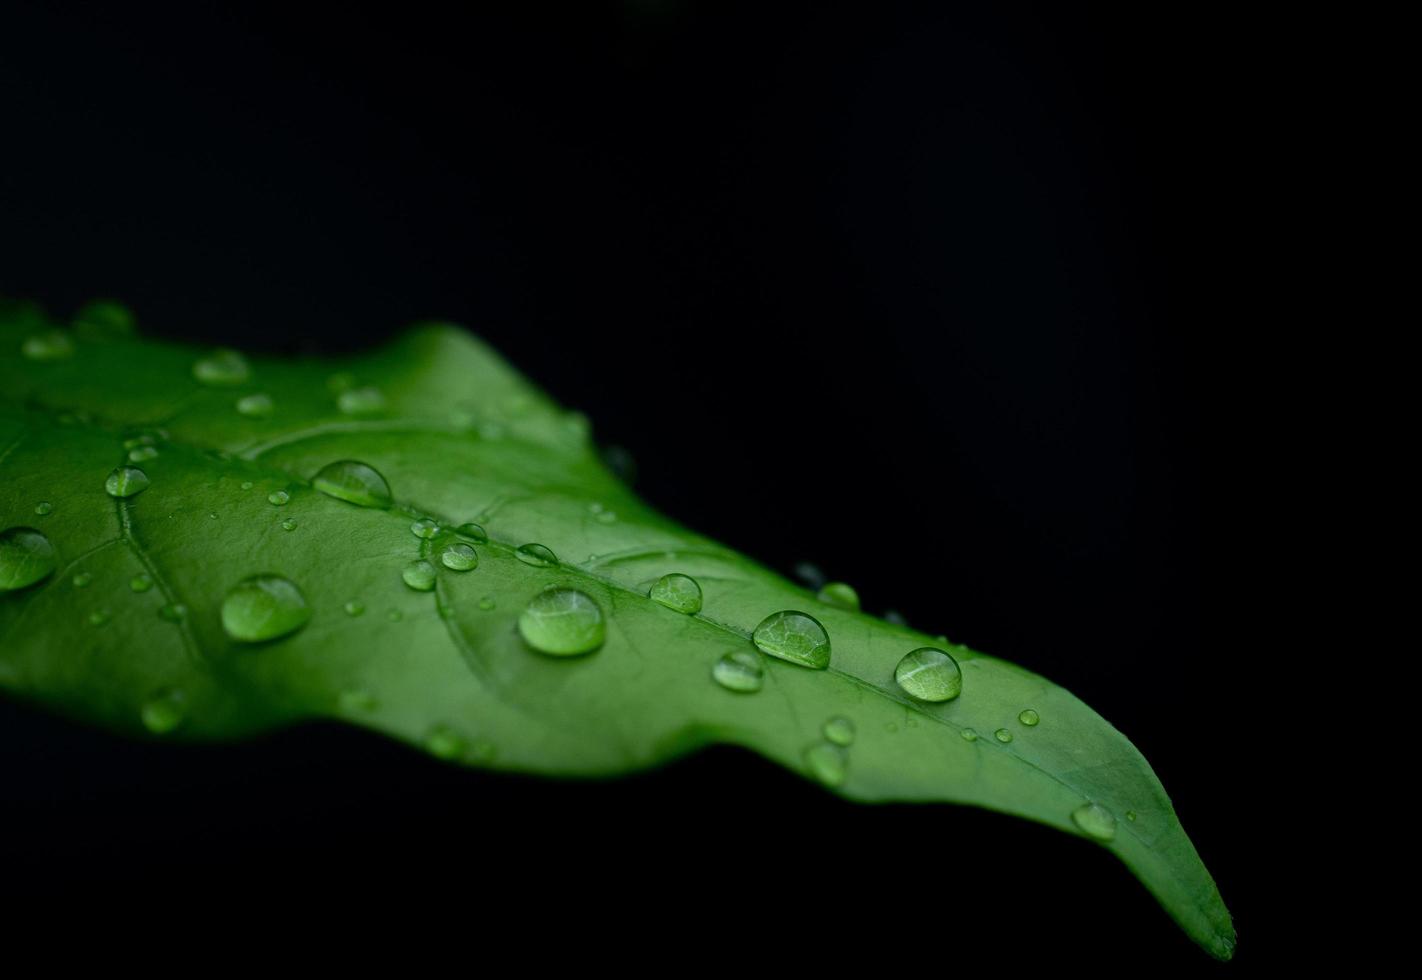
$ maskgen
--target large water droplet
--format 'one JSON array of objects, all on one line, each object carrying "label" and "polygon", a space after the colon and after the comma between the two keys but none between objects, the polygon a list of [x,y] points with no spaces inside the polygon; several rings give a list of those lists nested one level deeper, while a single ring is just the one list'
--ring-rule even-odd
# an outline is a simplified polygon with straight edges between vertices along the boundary
[{"label": "large water droplet", "polygon": [[157,735],[168,734],[182,725],[186,718],[185,700],[180,691],[169,689],[159,692],[142,704],[140,711],[140,717],[143,725],[151,733]]},{"label": "large water droplet", "polygon": [[1111,841],[1116,833],[1117,821],[1111,811],[1097,803],[1085,803],[1072,812],[1071,816],[1074,823],[1088,836],[1101,841]]},{"label": "large water droplet", "polygon": [[836,716],[826,721],[822,729],[823,736],[830,742],[840,746],[848,746],[852,744],[856,735],[856,728],[850,719],[840,716]]},{"label": "large water droplet", "polygon": [[1029,708],[1022,710],[1019,714],[1018,719],[1021,724],[1028,727],[1033,727],[1039,724],[1040,720],[1040,715],[1034,710]]},{"label": "large water droplet", "polygon": [[419,538],[428,540],[434,537],[439,533],[440,529],[437,522],[428,518],[419,518],[411,524],[411,533]]},{"label": "large water droplet", "polygon": [[275,639],[292,633],[304,626],[310,618],[311,611],[300,589],[290,580],[274,574],[259,574],[248,577],[229,589],[223,601],[221,615],[223,627],[229,636],[241,642],[257,642]]},{"label": "large water droplet", "polygon": [[336,402],[341,412],[353,415],[367,415],[379,413],[385,408],[385,399],[383,395],[376,387],[351,388],[340,393]]},{"label": "large water droplet", "polygon": [[26,339],[21,346],[22,353],[26,358],[37,361],[52,361],[66,359],[72,356],[75,350],[74,342],[67,333],[57,329],[34,334]]},{"label": "large water droplet", "polygon": [[933,648],[926,647],[915,650],[904,656],[895,669],[895,679],[902,689],[912,697],[929,702],[945,702],[960,695],[962,684],[962,675],[958,664],[947,652]]},{"label": "large water droplet", "polygon": [[270,395],[263,393],[257,393],[242,397],[236,403],[235,407],[239,414],[251,418],[269,418],[274,412],[274,402]]},{"label": "large water droplet", "polygon": [[550,567],[558,563],[554,552],[546,546],[538,543],[527,543],[517,548],[515,553],[519,560],[534,567]]},{"label": "large water droplet", "polygon": [[130,498],[146,489],[150,484],[150,480],[144,471],[136,467],[128,466],[123,466],[114,469],[108,476],[105,482],[105,488],[108,494],[116,498]]},{"label": "large water droplet", "polygon": [[583,592],[566,588],[550,588],[540,593],[531,600],[519,616],[518,629],[526,643],[536,651],[554,656],[571,656],[589,653],[599,648],[605,640],[605,625],[602,611],[594,600]]},{"label": "large water droplet", "polygon": [[825,786],[834,787],[842,785],[847,775],[848,755],[842,746],[826,742],[817,744],[806,751],[805,761],[811,775]]},{"label": "large water droplet", "polygon": [[805,613],[791,610],[783,610],[766,617],[755,629],[752,638],[758,648],[768,655],[814,669],[825,669],[830,662],[831,652],[830,640],[825,629],[817,620]]},{"label": "large water droplet", "polygon": [[0,591],[11,591],[27,587],[49,576],[56,569],[56,559],[52,544],[42,532],[29,527],[12,527],[0,533]]},{"label": "large water droplet", "polygon": [[473,547],[462,543],[454,543],[445,547],[441,555],[441,561],[446,567],[456,571],[467,571],[476,567],[478,563],[478,556]]},{"label": "large water droplet", "polygon": [[389,508],[393,500],[390,488],[384,477],[370,465],[352,460],[342,460],[328,464],[319,471],[313,479],[313,486],[319,491],[329,496],[364,507]]},{"label": "large water droplet", "polygon": [[750,650],[737,650],[725,654],[714,664],[712,672],[715,681],[728,690],[740,693],[751,693],[761,690],[764,680],[764,667],[758,654]]},{"label": "large water droplet", "polygon": [[488,539],[487,533],[483,527],[476,523],[468,522],[461,525],[456,529],[456,533],[462,537],[479,544],[487,543]]},{"label": "large water droplet", "polygon": [[436,584],[437,572],[433,564],[423,559],[418,559],[407,564],[402,571],[402,579],[408,587],[417,591],[432,591]]},{"label": "large water droplet", "polygon": [[213,386],[234,386],[246,382],[250,374],[250,369],[242,353],[228,349],[219,349],[195,362],[192,369],[193,376],[202,384]]},{"label": "large water droplet", "polygon": [[819,590],[817,597],[820,601],[835,607],[857,612],[860,608],[860,599],[855,589],[846,583],[840,582],[832,582],[825,585]]},{"label": "large water droplet", "polygon": [[673,573],[663,576],[654,583],[649,592],[650,598],[662,605],[681,613],[690,615],[699,612],[702,607],[702,593],[698,583],[692,577],[678,573]]}]

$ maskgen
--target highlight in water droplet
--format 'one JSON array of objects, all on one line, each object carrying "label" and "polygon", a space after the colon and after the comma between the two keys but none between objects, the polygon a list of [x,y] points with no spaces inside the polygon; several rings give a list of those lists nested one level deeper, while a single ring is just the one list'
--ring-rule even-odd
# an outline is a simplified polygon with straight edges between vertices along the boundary
[{"label": "highlight in water droplet", "polygon": [[32,335],[24,340],[21,347],[23,356],[33,361],[55,361],[71,358],[75,351],[74,342],[65,331],[54,329]]},{"label": "highlight in water droplet", "polygon": [[554,552],[546,546],[538,543],[527,543],[517,548],[515,553],[518,559],[526,564],[536,567],[550,567],[558,563]]},{"label": "highlight in water droplet", "polygon": [[383,509],[390,507],[393,501],[390,487],[381,473],[367,464],[353,460],[342,460],[326,464],[313,478],[312,485],[323,494],[359,506]]},{"label": "highlight in water droplet", "polygon": [[402,579],[409,588],[423,592],[433,590],[436,584],[437,571],[434,565],[425,559],[418,559],[407,564],[402,571]]},{"label": "highlight in water droplet", "polygon": [[901,688],[912,697],[922,701],[938,703],[949,701],[959,696],[962,686],[961,670],[953,657],[944,651],[924,646],[912,651],[901,659],[895,670],[895,679]]},{"label": "highlight in water droplet", "polygon": [[1089,802],[1075,809],[1071,815],[1073,822],[1088,836],[1099,841],[1111,841],[1116,833],[1117,822],[1110,810],[1094,802]]},{"label": "highlight in water droplet", "polygon": [[683,614],[691,615],[700,611],[702,607],[702,592],[697,582],[691,577],[677,572],[663,576],[654,583],[649,592],[649,597],[657,603]]},{"label": "highlight in water droplet", "polygon": [[719,658],[713,666],[712,675],[714,680],[724,688],[737,693],[753,693],[762,689],[764,681],[764,667],[759,654],[751,650],[736,650],[725,654]]},{"label": "highlight in water droplet", "polygon": [[580,591],[567,588],[550,588],[534,596],[519,616],[518,629],[525,642],[537,652],[555,656],[573,656],[594,652],[604,643],[605,625],[601,609],[591,597]]},{"label": "highlight in water droplet", "polygon": [[221,615],[224,630],[234,640],[250,643],[272,640],[291,634],[305,625],[311,617],[311,610],[298,586],[287,578],[273,574],[257,574],[244,579],[229,589],[223,601]]},{"label": "highlight in water droplet", "polygon": [[461,543],[453,543],[446,546],[441,554],[441,561],[446,567],[456,571],[467,571],[475,568],[478,563],[478,556],[474,549],[469,545]]},{"label": "highlight in water droplet", "polygon": [[114,469],[108,476],[105,482],[106,492],[111,496],[121,499],[133,497],[147,488],[151,484],[145,472],[137,467],[123,466]]},{"label": "highlight in water droplet", "polygon": [[782,610],[767,617],[756,627],[752,639],[757,648],[768,655],[814,669],[825,669],[831,660],[830,640],[823,626],[813,616],[794,610]]}]

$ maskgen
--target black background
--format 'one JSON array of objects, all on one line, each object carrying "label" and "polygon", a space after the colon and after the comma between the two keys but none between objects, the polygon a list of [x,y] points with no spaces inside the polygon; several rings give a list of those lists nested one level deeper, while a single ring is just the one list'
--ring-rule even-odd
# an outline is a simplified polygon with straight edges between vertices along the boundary
[{"label": "black background", "polygon": [[[1241,818],[1262,790],[1239,749],[1252,679],[1273,655],[1255,640],[1233,466],[1243,415],[1232,399],[1239,354],[1254,341],[1243,281],[1256,217],[1245,205],[1258,129],[1246,25],[1224,12],[1065,5],[642,3],[408,4],[363,14],[345,6],[76,10],[7,5],[0,65],[0,292],[40,300],[61,316],[95,295],[122,297],[152,334],[272,351],[343,350],[377,343],[417,317],[462,321],[637,460],[642,495],[689,525],[787,572],[804,559],[857,586],[867,606],[1022,664],[1067,686],[1132,738],[1159,772],[1241,928],[1237,968],[1268,959],[1278,940],[1257,829]],[[612,936],[602,954],[651,931],[699,961],[739,934],[831,954],[882,949],[945,966],[984,953],[1005,969],[1040,958],[1117,967],[1211,969],[1122,868],[1083,840],[961,807],[852,807],[749,755],[721,750],[625,782],[566,784],[453,770],[362,732],[307,727],[236,746],[200,749],[128,743],[8,704],[0,705],[0,804],[12,880],[39,894],[98,888],[217,904],[273,886],[327,908],[356,895],[372,905],[430,906],[450,883],[482,903],[480,943],[513,951],[541,915]]]}]

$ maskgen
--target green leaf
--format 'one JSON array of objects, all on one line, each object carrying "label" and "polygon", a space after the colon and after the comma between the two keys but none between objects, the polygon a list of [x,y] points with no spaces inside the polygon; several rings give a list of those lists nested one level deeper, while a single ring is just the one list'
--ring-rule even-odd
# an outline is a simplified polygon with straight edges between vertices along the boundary
[{"label": "green leaf", "polygon": [[638,501],[600,462],[583,417],[563,411],[478,341],[453,326],[424,325],[372,354],[341,361],[261,359],[134,339],[124,310],[110,303],[64,330],[33,307],[0,305],[0,530],[32,528],[53,551],[44,556],[28,530],[0,540],[0,683],[16,695],[123,732],[171,739],[222,740],[313,717],[367,726],[468,765],[562,776],[605,776],[645,768],[716,742],[743,745],[858,801],[946,801],[993,808],[1095,839],[1126,863],[1191,937],[1217,957],[1229,958],[1235,939],[1228,912],[1148,763],[1123,735],[1060,686],[1002,661],[860,613],[842,586],[819,598],[737,554],[673,523]]}]

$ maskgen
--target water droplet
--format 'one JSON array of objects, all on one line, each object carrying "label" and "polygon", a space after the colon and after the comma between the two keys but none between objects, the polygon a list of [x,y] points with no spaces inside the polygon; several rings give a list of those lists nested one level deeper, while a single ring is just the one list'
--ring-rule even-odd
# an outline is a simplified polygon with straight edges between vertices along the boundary
[{"label": "water droplet", "polygon": [[229,589],[223,601],[221,615],[224,629],[233,640],[252,643],[275,639],[292,633],[304,626],[310,618],[311,611],[301,590],[290,580],[274,574],[257,574],[244,579]]},{"label": "water droplet", "polygon": [[274,412],[274,402],[270,395],[263,393],[256,393],[244,396],[237,401],[235,406],[238,413],[248,418],[269,418]]},{"label": "water droplet", "polygon": [[427,735],[424,741],[425,748],[432,755],[439,759],[447,761],[455,759],[463,754],[465,747],[465,742],[462,736],[447,726],[441,725],[431,730]]},{"label": "water droplet", "polygon": [[365,605],[357,600],[350,600],[345,603],[343,607],[346,614],[352,617],[357,617],[361,615],[365,612]]},{"label": "water droplet", "polygon": [[461,525],[456,529],[456,533],[460,536],[476,543],[482,544],[488,542],[488,536],[484,528],[476,523],[468,522]]},{"label": "water droplet", "polygon": [[728,690],[740,693],[751,693],[761,690],[764,680],[764,668],[759,654],[749,650],[737,650],[725,654],[717,660],[712,671],[714,680]]},{"label": "water droplet", "polygon": [[278,490],[269,494],[267,500],[272,504],[278,506],[282,506],[286,504],[290,501],[290,496],[288,492],[284,490]]},{"label": "water droplet", "polygon": [[1087,836],[1100,841],[1110,841],[1115,837],[1117,823],[1114,815],[1109,810],[1097,803],[1086,803],[1074,810],[1071,815],[1073,821]]},{"label": "water droplet", "polygon": [[171,623],[181,623],[186,619],[187,613],[187,608],[184,604],[178,603],[169,603],[160,608],[158,614],[161,619]]},{"label": "water droplet", "polygon": [[848,757],[843,747],[830,743],[819,743],[805,751],[805,761],[811,775],[822,784],[829,787],[837,787],[843,784],[847,775]]},{"label": "water droplet", "polygon": [[208,515],[209,519],[217,520],[219,515],[215,512],[210,512]]},{"label": "water droplet", "polygon": [[825,585],[828,580],[827,576],[819,566],[812,562],[806,561],[799,561],[793,567],[793,574],[810,588],[818,589]]},{"label": "water droplet", "polygon": [[247,362],[241,353],[230,349],[218,349],[195,362],[192,369],[193,376],[202,384],[213,386],[232,386],[241,384],[249,380],[250,370]]},{"label": "water droplet", "polygon": [[25,339],[21,347],[22,353],[26,358],[37,361],[55,361],[69,358],[74,354],[75,348],[73,341],[65,331],[54,329],[35,334]]},{"label": "water droplet", "polygon": [[837,608],[853,611],[858,611],[860,607],[860,599],[855,589],[846,583],[840,582],[832,582],[825,585],[819,590],[817,597],[820,601]]},{"label": "water droplet", "polygon": [[962,677],[959,665],[948,653],[934,648],[926,647],[914,650],[901,659],[895,670],[895,680],[906,693],[919,700],[931,702],[945,702],[957,697],[961,693]]},{"label": "water droplet", "polygon": [[635,460],[630,451],[623,447],[615,445],[610,445],[603,448],[602,453],[603,461],[616,477],[626,484],[631,485],[635,483],[637,468]]},{"label": "water droplet", "polygon": [[994,736],[997,741],[1004,744],[1012,742],[1014,737],[1011,732],[1004,728],[995,731]]},{"label": "water droplet", "polygon": [[1021,724],[1028,727],[1033,727],[1039,724],[1040,720],[1040,715],[1034,710],[1029,708],[1022,710],[1019,714],[1018,719]]},{"label": "water droplet", "polygon": [[93,580],[93,576],[91,572],[85,571],[74,574],[72,580],[72,584],[77,588],[83,588],[88,586]]},{"label": "water droplet", "polygon": [[854,742],[856,735],[856,730],[852,721],[842,716],[837,716],[826,721],[822,729],[823,736],[830,742],[840,746],[849,746]]},{"label": "water droplet", "polygon": [[145,472],[137,467],[123,466],[114,469],[106,479],[105,488],[108,494],[116,498],[122,499],[132,497],[146,489],[151,484]]},{"label": "water droplet", "polygon": [[831,652],[830,638],[824,628],[817,620],[805,613],[791,610],[783,610],[766,617],[756,628],[752,637],[754,643],[764,654],[814,669],[825,669],[830,662]]},{"label": "water droplet", "polygon": [[517,548],[515,553],[518,559],[526,564],[537,567],[549,567],[557,564],[556,555],[547,546],[537,543],[528,543]]},{"label": "water droplet", "polygon": [[362,507],[389,508],[393,500],[390,488],[384,477],[370,465],[352,460],[341,460],[326,465],[313,477],[313,486],[319,491],[327,495]]},{"label": "water droplet", "polygon": [[412,589],[424,592],[433,590],[436,584],[436,570],[434,565],[425,559],[418,559],[407,564],[402,571],[402,578],[406,585]]},{"label": "water droplet", "polygon": [[378,701],[369,691],[362,689],[348,689],[341,692],[338,697],[339,708],[348,713],[368,713],[374,711],[378,706]]},{"label": "water droplet", "polygon": [[255,484],[251,481],[245,481],[240,484],[240,489],[244,491],[248,491],[252,489]]},{"label": "water droplet", "polygon": [[337,403],[340,411],[347,414],[356,415],[368,415],[381,412],[385,407],[385,397],[376,387],[366,386],[358,388],[350,388],[341,392],[338,396]]},{"label": "water droplet", "polygon": [[478,609],[485,611],[490,611],[496,608],[496,602],[491,596],[482,596],[478,603]]},{"label": "water droplet", "polygon": [[412,523],[410,529],[412,533],[419,538],[428,540],[434,537],[438,534],[440,529],[438,523],[433,520],[426,518],[421,518]]},{"label": "water droplet", "polygon": [[461,543],[454,543],[445,547],[441,555],[441,561],[446,567],[456,571],[467,571],[476,567],[478,563],[478,555],[471,546]]},{"label": "water droplet", "polygon": [[76,331],[86,337],[94,339],[113,339],[130,336],[133,332],[136,320],[132,312],[125,305],[113,300],[95,300],[87,303],[76,313],[74,320]]},{"label": "water droplet", "polygon": [[698,583],[692,577],[678,573],[671,573],[663,576],[654,583],[649,592],[649,597],[661,605],[687,615],[693,615],[702,609],[702,593]]},{"label": "water droplet", "polygon": [[11,591],[27,587],[47,577],[55,570],[56,560],[53,546],[47,537],[39,531],[28,527],[12,527],[0,533],[0,592]]},{"label": "water droplet", "polygon": [[895,610],[887,610],[883,615],[883,619],[887,622],[893,625],[903,627],[908,627],[908,621],[902,614]]},{"label": "water droplet", "polygon": [[566,588],[550,588],[540,593],[531,600],[519,616],[518,629],[526,643],[535,651],[556,656],[571,656],[589,653],[599,648],[605,640],[605,626],[602,611],[594,600],[583,592]]},{"label": "water droplet", "polygon": [[1127,810],[1125,814],[1127,820],[1133,822],[1137,821],[1137,813],[1132,810]]},{"label": "water droplet", "polygon": [[46,516],[53,512],[53,507],[51,503],[47,502],[40,502],[34,509],[34,513],[39,516]]},{"label": "water droplet", "polygon": [[288,518],[282,521],[280,526],[286,531],[292,531],[296,529],[298,525],[294,519]]},{"label": "water droplet", "polygon": [[141,573],[132,578],[129,583],[132,591],[136,593],[142,593],[151,589],[154,583],[152,578],[145,573]]},{"label": "water droplet", "polygon": [[403,618],[403,613],[398,609],[391,608],[387,614],[387,619],[391,622],[400,622]]},{"label": "water droplet", "polygon": [[973,728],[965,728],[960,731],[960,735],[965,741],[974,742],[979,738],[978,734]]},{"label": "water droplet", "polygon": [[140,710],[140,717],[143,725],[151,733],[157,735],[167,734],[180,727],[186,719],[185,699],[180,691],[172,689],[166,689],[157,693],[144,702]]},{"label": "water droplet", "polygon": [[128,451],[127,458],[129,462],[134,463],[144,462],[150,460],[159,456],[159,452],[156,447],[149,445],[144,445],[135,447]]}]

